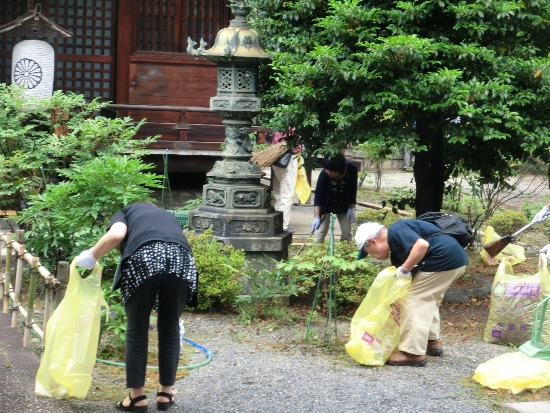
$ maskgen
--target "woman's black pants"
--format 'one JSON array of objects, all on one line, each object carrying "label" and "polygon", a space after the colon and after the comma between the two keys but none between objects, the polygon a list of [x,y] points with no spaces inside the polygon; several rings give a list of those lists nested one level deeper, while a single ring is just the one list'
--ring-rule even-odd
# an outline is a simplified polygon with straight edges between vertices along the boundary
[{"label": "woman's black pants", "polygon": [[189,293],[188,281],[173,274],[162,273],[154,276],[143,282],[132,295],[125,305],[127,319],[126,342],[126,379],[128,388],[137,388],[144,387],[148,352],[149,318],[158,294],[158,355],[159,381],[162,386],[174,386],[180,351],[179,320],[187,301]]}]

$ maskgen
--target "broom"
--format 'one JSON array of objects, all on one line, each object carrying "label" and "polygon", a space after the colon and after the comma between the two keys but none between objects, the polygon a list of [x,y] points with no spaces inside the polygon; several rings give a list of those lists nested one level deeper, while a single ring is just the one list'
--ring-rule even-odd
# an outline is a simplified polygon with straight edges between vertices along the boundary
[{"label": "broom", "polygon": [[296,255],[300,255],[303,251],[307,243],[313,235],[315,231],[311,231],[311,232],[306,240],[299,250]]},{"label": "broom", "polygon": [[496,257],[506,246],[512,242],[514,237],[515,237],[538,222],[536,221],[525,226],[519,230],[512,234],[506,235],[495,241],[489,243],[485,245],[483,245],[483,249],[492,257]]},{"label": "broom", "polygon": [[[313,235],[315,232],[315,230],[312,230],[309,235],[308,237],[297,253],[296,255],[300,255],[304,249],[307,243]],[[324,219],[324,214],[321,218],[321,223]]]}]

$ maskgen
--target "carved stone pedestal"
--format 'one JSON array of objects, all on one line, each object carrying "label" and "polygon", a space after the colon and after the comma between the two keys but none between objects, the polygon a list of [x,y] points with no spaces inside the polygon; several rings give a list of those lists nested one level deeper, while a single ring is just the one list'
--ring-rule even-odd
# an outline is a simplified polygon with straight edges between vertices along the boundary
[{"label": "carved stone pedestal", "polygon": [[277,260],[286,259],[288,255],[288,247],[292,241],[292,234],[282,230],[282,213],[275,210],[271,207],[262,211],[257,210],[252,213],[245,214],[241,212],[222,211],[203,206],[190,212],[189,228],[201,233],[211,227],[215,237],[226,245],[231,245],[237,249],[243,249],[246,253],[248,260],[256,260],[265,261],[266,256]]},{"label": "carved stone pedestal", "polygon": [[226,121],[226,145],[224,149],[224,159],[216,162],[212,170],[207,175],[212,181],[203,186],[203,202],[199,208],[190,212],[189,228],[199,233],[211,228],[219,241],[245,251],[249,260],[257,259],[265,262],[267,257],[279,260],[288,258],[288,247],[292,241],[292,234],[283,230],[283,215],[272,207],[269,187],[260,183],[263,173],[257,163],[248,161],[250,157],[248,132],[249,128],[247,122]]},{"label": "carved stone pedestal", "polygon": [[282,212],[275,211],[270,202],[269,188],[264,185],[248,185],[242,184],[232,185],[215,183],[203,186],[203,205],[197,209],[190,212],[189,227],[197,232],[202,232],[210,228],[218,240],[239,249],[244,249],[247,255],[247,259],[265,261],[266,256],[277,260],[286,259],[288,255],[288,246],[292,241],[292,234],[283,230],[283,219]]}]

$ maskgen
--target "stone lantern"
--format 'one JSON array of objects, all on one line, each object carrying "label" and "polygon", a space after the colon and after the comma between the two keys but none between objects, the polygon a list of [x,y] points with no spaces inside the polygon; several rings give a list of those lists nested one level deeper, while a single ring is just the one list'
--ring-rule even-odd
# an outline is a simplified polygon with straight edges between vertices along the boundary
[{"label": "stone lantern", "polygon": [[230,21],[229,27],[219,30],[213,48],[205,50],[206,43],[202,40],[199,49],[193,49],[197,43],[188,38],[188,53],[217,63],[217,95],[210,98],[210,108],[215,111],[222,117],[226,136],[222,148],[222,160],[216,162],[211,171],[206,175],[212,180],[203,187],[203,201],[199,208],[190,212],[189,227],[196,232],[202,232],[211,227],[217,239],[236,248],[245,250],[248,258],[262,259],[266,256],[276,259],[286,258],[292,238],[292,234],[283,230],[282,221],[282,213],[275,211],[271,204],[271,196],[269,187],[259,183],[264,174],[256,162],[251,162],[251,142],[249,136],[253,119],[260,112],[261,100],[257,94],[257,69],[259,64],[269,62],[272,56],[263,50],[258,33],[249,27],[247,17],[251,8],[242,0],[232,0],[230,6],[235,18]]}]

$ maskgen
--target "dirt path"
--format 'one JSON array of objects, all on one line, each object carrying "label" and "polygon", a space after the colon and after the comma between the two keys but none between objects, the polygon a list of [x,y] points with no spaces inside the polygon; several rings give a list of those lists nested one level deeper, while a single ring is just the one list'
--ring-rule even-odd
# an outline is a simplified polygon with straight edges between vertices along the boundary
[{"label": "dirt path", "polygon": [[[550,200],[550,190],[548,187],[548,177],[544,175],[528,175],[523,178],[516,180],[510,180],[509,184],[518,187],[512,191],[502,191],[499,198],[504,198],[506,206],[516,209],[521,209],[525,203],[541,204]],[[412,172],[397,170],[387,170],[383,172],[381,182],[381,191],[385,192],[389,192],[397,188],[403,188],[407,189],[415,187],[414,177]],[[367,176],[361,188],[375,189],[374,178],[372,174]],[[472,187],[465,179],[462,183],[462,189],[465,193],[472,194]]]}]

